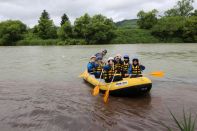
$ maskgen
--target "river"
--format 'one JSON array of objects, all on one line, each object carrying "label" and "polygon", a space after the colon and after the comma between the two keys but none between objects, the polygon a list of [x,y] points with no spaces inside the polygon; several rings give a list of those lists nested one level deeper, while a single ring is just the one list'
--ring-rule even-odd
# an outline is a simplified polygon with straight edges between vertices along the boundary
[{"label": "river", "polygon": [[[30,46],[0,47],[0,131],[29,131],[33,130],[40,131],[77,131],[81,130],[86,131],[104,131],[102,130],[125,131],[129,130],[136,131],[163,131],[168,130],[160,123],[163,123],[175,130],[177,130],[170,114],[169,110],[171,110],[179,120],[182,118],[183,107],[188,114],[191,111],[193,118],[197,111],[197,44],[132,44],[128,45],[98,45],[76,46]],[[116,55],[116,53],[127,54],[132,57],[137,56],[142,64],[146,66],[145,74],[148,74],[149,72],[161,70],[165,72],[165,77],[161,78],[156,78],[148,76],[153,82],[153,86],[149,95],[141,97],[129,98],[114,97],[110,96],[108,104],[104,104],[102,100],[102,93],[94,98],[90,93],[92,89],[81,79],[77,77],[86,67],[89,57],[102,49],[108,49],[107,57]]]}]

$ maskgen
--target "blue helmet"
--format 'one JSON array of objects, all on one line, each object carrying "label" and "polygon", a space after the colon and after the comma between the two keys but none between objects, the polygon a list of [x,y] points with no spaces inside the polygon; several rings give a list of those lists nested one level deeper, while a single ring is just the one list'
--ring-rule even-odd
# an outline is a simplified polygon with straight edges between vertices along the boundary
[{"label": "blue helmet", "polygon": [[124,58],[125,59],[129,59],[129,56],[128,55],[124,55],[123,59]]},{"label": "blue helmet", "polygon": [[139,59],[137,58],[133,58],[132,62],[133,61],[134,62],[135,61],[139,62]]}]

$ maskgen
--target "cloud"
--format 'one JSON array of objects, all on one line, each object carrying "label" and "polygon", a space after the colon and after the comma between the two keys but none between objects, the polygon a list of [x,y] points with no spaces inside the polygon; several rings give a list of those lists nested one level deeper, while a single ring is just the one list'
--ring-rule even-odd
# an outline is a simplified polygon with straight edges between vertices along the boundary
[{"label": "cloud", "polygon": [[[174,6],[177,1],[178,0],[96,0],[98,1],[90,0],[36,0],[0,0],[0,21],[10,19],[17,19],[21,20],[28,25],[32,27],[33,25],[37,24],[37,22],[40,16],[41,12],[45,9],[49,12],[50,16],[54,21],[55,25],[59,25],[61,16],[64,12],[68,15],[72,22],[78,17],[79,17],[85,13],[89,13],[91,15],[98,14],[102,14],[114,19],[114,21],[117,21],[125,19],[131,19],[136,18],[136,14],[141,10],[150,11],[148,10],[156,9],[160,11],[161,13],[170,8]],[[195,9],[197,6],[197,2],[195,2],[194,5]]]}]

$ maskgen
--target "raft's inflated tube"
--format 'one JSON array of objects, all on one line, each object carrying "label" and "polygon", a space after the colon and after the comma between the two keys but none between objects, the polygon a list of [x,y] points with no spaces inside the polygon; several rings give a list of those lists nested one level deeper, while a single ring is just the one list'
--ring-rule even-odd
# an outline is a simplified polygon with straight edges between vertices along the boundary
[{"label": "raft's inflated tube", "polygon": [[[146,77],[138,77],[136,78],[123,78],[123,80],[115,82],[112,82],[112,84],[110,88],[110,95],[121,96],[126,96],[137,95],[146,93],[150,91],[152,87],[152,83],[150,79]],[[89,83],[94,86],[96,86],[99,82],[98,78],[97,80],[93,75],[91,75],[86,71],[85,71],[82,78]],[[107,90],[110,83],[105,83],[103,80],[99,85],[101,92],[103,92]]]}]

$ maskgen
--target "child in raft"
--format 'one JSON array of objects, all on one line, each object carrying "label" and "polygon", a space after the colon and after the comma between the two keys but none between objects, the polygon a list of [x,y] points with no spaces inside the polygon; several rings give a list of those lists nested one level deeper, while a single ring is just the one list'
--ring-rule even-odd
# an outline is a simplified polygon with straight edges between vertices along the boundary
[{"label": "child in raft", "polygon": [[138,58],[134,58],[132,61],[132,64],[129,69],[129,73],[131,76],[132,77],[141,77],[142,75],[142,71],[145,70],[145,66],[144,66],[140,64],[139,63],[139,59]]}]

